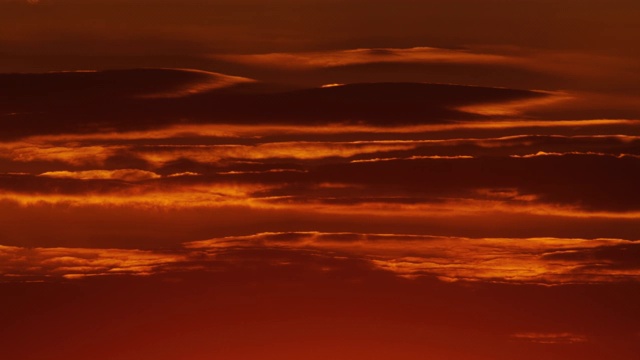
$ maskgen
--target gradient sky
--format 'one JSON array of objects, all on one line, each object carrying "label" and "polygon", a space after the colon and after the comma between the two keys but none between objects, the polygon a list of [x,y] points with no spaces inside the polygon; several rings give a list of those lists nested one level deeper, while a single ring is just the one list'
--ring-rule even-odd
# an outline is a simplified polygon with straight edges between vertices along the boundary
[{"label": "gradient sky", "polygon": [[7,360],[358,359],[636,359],[640,350],[640,52],[640,2],[627,0],[424,0],[375,1],[343,0],[252,1],[184,0],[0,0],[0,347]]}]

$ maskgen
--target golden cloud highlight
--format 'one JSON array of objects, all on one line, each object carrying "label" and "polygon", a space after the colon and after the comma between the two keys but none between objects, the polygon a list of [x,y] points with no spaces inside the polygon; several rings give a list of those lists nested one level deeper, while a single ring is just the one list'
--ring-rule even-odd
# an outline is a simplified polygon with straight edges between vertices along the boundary
[{"label": "golden cloud highlight", "polygon": [[134,208],[161,208],[165,207],[176,208],[187,208],[237,206],[263,208],[275,208],[279,206],[263,201],[250,195],[255,192],[263,192],[271,188],[267,185],[226,183],[206,184],[180,185],[153,183],[141,183],[134,186],[120,187],[111,191],[98,191],[88,190],[76,193],[71,192],[66,194],[57,191],[43,192],[36,192],[28,194],[12,192],[5,192],[0,195],[0,199],[12,201],[24,206],[48,204],[63,204],[69,206],[87,206],[91,205],[108,206],[122,206]]},{"label": "golden cloud highlight", "polygon": [[125,148],[124,146],[104,146],[100,145],[90,146],[79,146],[75,145],[59,146],[49,143],[46,140],[40,143],[28,143],[24,142],[0,144],[0,148],[4,153],[0,157],[17,162],[33,162],[42,161],[63,162],[74,166],[89,165],[102,165],[107,159]]},{"label": "golden cloud highlight", "polygon": [[619,239],[597,239],[593,240],[560,238],[476,238],[442,237],[419,235],[340,233],[297,232],[293,233],[262,233],[246,236],[218,238],[187,243],[186,248],[207,252],[212,255],[229,248],[277,248],[295,250],[311,249],[368,260],[376,267],[395,273],[399,276],[409,278],[424,276],[433,276],[445,281],[475,281],[553,285],[580,283],[592,283],[640,280],[640,263],[636,268],[624,269],[617,268],[614,259],[604,260],[586,258],[582,259],[550,259],[544,256],[570,251],[594,251],[598,249],[610,249],[636,243]]},{"label": "golden cloud highlight", "polygon": [[534,109],[538,110],[547,106],[557,105],[558,104],[566,101],[575,99],[577,96],[566,92],[554,91],[537,91],[549,96],[538,98],[519,100],[506,102],[490,103],[477,104],[460,107],[456,109],[464,112],[473,113],[488,116],[513,116],[521,114],[530,109]]},{"label": "golden cloud highlight", "polygon": [[372,63],[456,63],[467,64],[471,63],[504,64],[515,63],[514,59],[508,56],[474,53],[462,50],[456,50],[428,47],[415,47],[413,48],[379,48],[313,52],[256,54],[242,55],[211,55],[210,58],[245,64],[288,69],[295,69],[299,70],[306,69],[345,66]]},{"label": "golden cloud highlight", "polygon": [[66,178],[84,180],[93,180],[100,179],[130,181],[140,181],[160,178],[161,176],[153,172],[135,169],[120,169],[118,170],[100,170],[78,171],[55,171],[42,173],[38,176],[57,178]]},{"label": "golden cloud highlight", "polygon": [[176,68],[164,69],[160,68],[157,70],[167,70],[184,72],[193,74],[202,77],[197,81],[193,81],[183,85],[178,88],[169,91],[147,94],[139,97],[146,98],[170,98],[183,97],[209,91],[233,86],[245,83],[255,82],[255,80],[243,77],[235,76],[212,72],[192,69],[180,69]]},{"label": "golden cloud highlight", "polygon": [[241,159],[252,160],[259,160],[275,158],[287,158],[303,160],[319,159],[331,157],[340,157],[344,158],[362,154],[414,149],[419,145],[417,142],[399,141],[344,142],[278,142],[253,145],[172,145],[152,146],[133,151],[138,157],[158,166],[168,162],[184,158],[203,163],[213,163],[225,160]]},{"label": "golden cloud highlight", "polygon": [[613,135],[619,135],[622,127],[626,127],[629,132],[633,132],[640,127],[640,120],[626,119],[555,120],[542,120],[518,119],[517,120],[460,122],[441,124],[407,125],[389,127],[381,126],[335,123],[320,127],[316,126],[284,125],[272,124],[250,125],[222,124],[185,124],[175,125],[143,131],[113,132],[106,131],[97,133],[77,134],[39,135],[27,137],[18,142],[4,142],[0,147],[3,151],[2,157],[29,161],[40,159],[32,155],[35,148],[39,154],[43,148],[54,155],[59,153],[62,161],[69,152],[80,151],[90,156],[103,156],[103,146],[82,146],[81,143],[107,141],[128,141],[133,142],[151,140],[190,138],[227,138],[231,140],[242,138],[258,139],[269,136],[306,135],[357,134],[394,134],[433,133],[468,130],[544,129],[572,129],[571,135],[575,135],[575,130],[605,127],[612,127],[605,130]]},{"label": "golden cloud highlight", "polygon": [[39,280],[61,278],[73,279],[91,276],[120,275],[149,275],[161,270],[163,266],[185,260],[183,255],[168,253],[139,250],[113,249],[65,248],[26,248],[0,245],[0,281]]}]

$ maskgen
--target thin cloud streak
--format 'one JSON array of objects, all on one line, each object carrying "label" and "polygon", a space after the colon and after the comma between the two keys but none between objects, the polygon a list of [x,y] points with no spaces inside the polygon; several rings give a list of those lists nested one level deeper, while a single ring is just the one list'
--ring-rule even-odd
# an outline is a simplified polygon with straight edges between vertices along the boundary
[{"label": "thin cloud streak", "polygon": [[142,98],[174,98],[185,97],[214,90],[222,89],[239,85],[256,82],[256,80],[238,76],[234,76],[218,73],[192,69],[180,69],[173,68],[169,69],[159,69],[157,70],[177,71],[202,75],[200,80],[188,82],[169,91],[162,92],[154,92],[138,96]]},{"label": "thin cloud streak", "polygon": [[154,179],[160,178],[162,176],[153,172],[135,169],[120,169],[118,170],[100,170],[78,171],[58,171],[46,172],[39,175],[40,176],[56,178],[66,178],[84,180],[96,180],[100,179],[109,180],[138,181]]},{"label": "thin cloud streak", "polygon": [[546,333],[526,332],[523,333],[516,333],[511,335],[512,339],[520,341],[524,341],[543,344],[569,344],[584,343],[590,340],[588,338],[586,335],[566,332],[560,333]]},{"label": "thin cloud streak", "polygon": [[210,55],[210,58],[246,64],[296,70],[345,66],[372,63],[453,63],[467,64],[471,63],[512,64],[516,62],[513,58],[505,56],[489,54],[480,54],[467,51],[445,49],[429,47],[417,47],[413,48],[383,48],[361,49],[315,52],[254,54],[244,55]]},{"label": "thin cloud streak", "polygon": [[[17,142],[7,141],[3,142],[3,146],[16,147],[20,145],[25,148],[30,145],[53,144],[61,145],[71,143],[110,141],[118,140],[135,141],[189,138],[195,137],[206,138],[218,138],[230,140],[245,138],[259,138],[278,135],[308,135],[321,134],[332,135],[349,133],[360,134],[372,133],[393,134],[420,133],[438,133],[462,130],[488,130],[519,129],[525,131],[531,129],[539,130],[544,129],[586,129],[603,127],[605,132],[616,131],[612,135],[619,134],[621,125],[627,131],[632,132],[640,126],[640,120],[628,119],[555,120],[536,120],[518,119],[520,120],[458,122],[451,124],[404,125],[391,127],[335,123],[320,127],[314,126],[264,124],[258,125],[206,124],[194,124],[162,126],[146,131],[134,131],[120,132],[106,131],[82,134],[38,135],[26,137]],[[607,126],[612,128],[607,131]]]}]

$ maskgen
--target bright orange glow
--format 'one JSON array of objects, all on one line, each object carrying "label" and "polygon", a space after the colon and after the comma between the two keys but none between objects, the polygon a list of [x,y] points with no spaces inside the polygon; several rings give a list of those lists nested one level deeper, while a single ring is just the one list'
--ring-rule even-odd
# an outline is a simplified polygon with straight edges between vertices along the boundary
[{"label": "bright orange glow", "polygon": [[528,109],[537,108],[543,108],[550,105],[556,105],[565,101],[575,99],[576,96],[571,94],[559,92],[544,92],[549,95],[548,97],[532,99],[520,100],[504,103],[474,105],[461,107],[458,109],[466,112],[475,113],[488,116],[515,116],[520,115]]},{"label": "bright orange glow", "polygon": [[112,171],[104,170],[96,170],[72,172],[70,171],[60,171],[46,172],[39,175],[41,176],[59,178],[68,178],[84,180],[95,179],[114,179],[128,181],[137,181],[155,179],[160,178],[160,175],[152,172],[134,169],[121,169]]}]

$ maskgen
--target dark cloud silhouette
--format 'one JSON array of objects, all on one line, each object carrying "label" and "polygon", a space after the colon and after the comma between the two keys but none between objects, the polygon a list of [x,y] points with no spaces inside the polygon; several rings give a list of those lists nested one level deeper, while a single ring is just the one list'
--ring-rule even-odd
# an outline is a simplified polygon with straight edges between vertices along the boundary
[{"label": "dark cloud silhouette", "polygon": [[404,124],[436,123],[454,119],[478,117],[455,109],[460,106],[488,102],[497,102],[546,96],[532,91],[448,85],[401,83],[360,84],[329,88],[275,93],[209,90],[236,84],[245,81],[216,74],[174,70],[130,70],[118,71],[41,74],[6,74],[0,76],[4,100],[0,105],[7,126],[3,132],[4,139],[45,134],[82,133],[110,130],[126,131],[147,129],[160,126],[186,122],[207,123],[285,124],[317,125],[340,122],[365,123],[387,126]]}]

